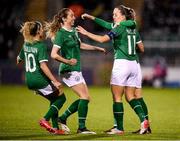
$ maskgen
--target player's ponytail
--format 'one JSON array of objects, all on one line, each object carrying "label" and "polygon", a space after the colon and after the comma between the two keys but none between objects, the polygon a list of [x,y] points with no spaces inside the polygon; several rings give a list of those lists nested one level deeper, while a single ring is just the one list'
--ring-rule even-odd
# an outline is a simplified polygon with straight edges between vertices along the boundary
[{"label": "player's ponytail", "polygon": [[42,26],[40,22],[36,21],[29,21],[31,22],[26,22],[21,26],[21,30],[20,31],[23,35],[25,42],[29,42],[30,43],[34,42],[34,37],[35,37]]},{"label": "player's ponytail", "polygon": [[127,21],[128,20],[135,20],[135,13],[134,9],[127,7],[123,5],[119,5],[121,6],[115,7],[117,8],[121,11],[122,15],[125,15]]},{"label": "player's ponytail", "polygon": [[71,9],[65,8],[61,9],[56,15],[54,15],[52,22],[45,22],[45,29],[47,33],[47,37],[52,38],[50,39],[54,39],[56,33],[61,27],[64,23],[64,19],[66,19],[68,14],[68,11]]},{"label": "player's ponytail", "polygon": [[135,16],[136,14],[134,10],[134,9],[127,7],[123,8],[126,10],[126,19],[129,20],[135,20]]}]

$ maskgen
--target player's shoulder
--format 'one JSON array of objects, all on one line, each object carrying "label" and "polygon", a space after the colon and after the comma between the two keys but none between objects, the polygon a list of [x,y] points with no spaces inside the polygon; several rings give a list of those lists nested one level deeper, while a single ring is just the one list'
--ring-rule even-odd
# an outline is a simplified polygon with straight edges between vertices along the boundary
[{"label": "player's shoulder", "polygon": [[121,31],[126,29],[127,27],[123,25],[122,26],[119,22],[117,25],[115,25],[113,29],[117,31]]},{"label": "player's shoulder", "polygon": [[59,35],[63,35],[65,32],[66,31],[62,28],[61,28],[56,32],[56,36]]},{"label": "player's shoulder", "polygon": [[40,41],[36,42],[36,47],[39,48],[47,48],[47,46],[45,42],[43,41]]},{"label": "player's shoulder", "polygon": [[39,46],[44,45],[45,45],[45,43],[42,39],[42,41],[37,41],[35,44]]}]

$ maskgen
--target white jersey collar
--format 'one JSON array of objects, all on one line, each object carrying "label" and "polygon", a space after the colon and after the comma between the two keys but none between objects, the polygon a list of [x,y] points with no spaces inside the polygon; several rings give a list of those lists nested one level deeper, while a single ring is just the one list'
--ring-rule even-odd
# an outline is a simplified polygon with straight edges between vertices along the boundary
[{"label": "white jersey collar", "polygon": [[73,29],[70,30],[63,26],[62,28],[67,31],[70,32],[74,31],[73,30]]}]

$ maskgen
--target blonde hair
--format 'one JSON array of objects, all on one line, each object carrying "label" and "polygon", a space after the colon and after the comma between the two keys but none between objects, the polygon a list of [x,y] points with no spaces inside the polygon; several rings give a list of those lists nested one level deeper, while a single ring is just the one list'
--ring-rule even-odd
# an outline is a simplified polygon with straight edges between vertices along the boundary
[{"label": "blonde hair", "polygon": [[40,22],[36,21],[27,21],[29,22],[25,22],[21,27],[21,30],[20,31],[23,35],[25,43],[26,42],[32,43],[36,40],[34,38],[38,33],[38,32],[42,26]]},{"label": "blonde hair", "polygon": [[68,8],[64,8],[60,10],[53,18],[52,22],[45,22],[45,29],[47,34],[45,35],[48,37],[52,39],[54,38],[57,31],[61,28],[63,23],[64,23],[64,19],[67,18],[68,13],[70,9]]}]

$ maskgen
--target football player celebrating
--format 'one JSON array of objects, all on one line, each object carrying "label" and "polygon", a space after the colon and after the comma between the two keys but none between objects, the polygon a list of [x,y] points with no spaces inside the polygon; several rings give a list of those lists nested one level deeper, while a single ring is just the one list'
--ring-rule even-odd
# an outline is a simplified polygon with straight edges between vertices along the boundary
[{"label": "football player celebrating", "polygon": [[[45,44],[43,43],[44,33],[41,22],[35,21],[31,21],[29,22],[25,22],[23,26],[22,27],[21,32],[23,35],[24,39],[24,43],[22,48],[17,58],[17,64],[18,64],[22,61],[24,62],[25,70],[25,80],[27,85],[29,89],[33,90],[38,94],[42,96],[50,101],[50,107],[46,114],[44,116],[39,122],[40,125],[50,132],[56,134],[65,134],[65,131],[59,129],[57,121],[58,113],[58,112],[61,108],[66,100],[65,96],[63,92],[59,92],[59,88],[61,87],[61,83],[54,77],[47,65],[48,58],[47,55],[47,48]],[[49,122],[50,119],[52,119],[53,126],[52,128]]]},{"label": "football player celebrating", "polygon": [[77,133],[84,134],[95,134],[95,132],[88,130],[85,123],[87,115],[88,109],[88,105],[90,98],[88,88],[82,74],[81,69],[80,53],[80,49],[87,50],[96,50],[101,52],[105,52],[106,51],[102,48],[82,43],[75,28],[73,27],[75,19],[74,12],[70,9],[66,8],[62,8],[55,16],[51,23],[47,23],[47,32],[49,36],[52,40],[53,42],[53,46],[52,50],[51,55],[52,58],[59,62],[61,62],[59,69],[59,73],[62,80],[68,87],[72,88],[73,91],[78,95],[79,99],[78,99],[72,103],[66,111],[58,119],[61,124],[63,129],[67,131],[70,131],[66,124],[66,121],[69,116],[77,111],[78,111],[79,126],[77,132]]},{"label": "football player celebrating", "polygon": [[115,23],[111,29],[111,31],[105,35],[102,36],[93,34],[87,31],[83,28],[81,26],[77,27],[77,30],[82,34],[94,40],[102,43],[111,40],[113,41],[114,57],[114,63],[112,71],[111,80],[111,88],[113,99],[113,109],[114,117],[117,123],[117,128],[113,128],[110,132],[107,133],[112,134],[122,134],[124,133],[123,122],[123,116],[124,110],[122,100],[123,93],[126,92],[125,93],[127,100],[132,108],[136,113],[138,116],[141,123],[139,134],[143,134],[148,130],[149,124],[148,119],[147,121],[145,113],[142,108],[142,107],[137,99],[135,99],[135,90],[137,85],[138,75],[138,68],[136,50],[136,43],[140,40],[137,32],[133,23],[132,26],[130,21],[130,26],[121,25],[120,23],[127,20],[132,19],[133,15],[134,14],[132,9],[128,9],[126,8],[122,5],[119,6],[115,7],[113,11],[113,17],[114,23]]}]

